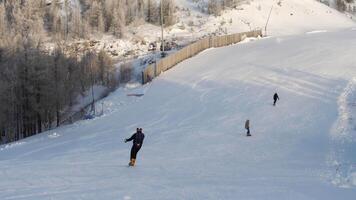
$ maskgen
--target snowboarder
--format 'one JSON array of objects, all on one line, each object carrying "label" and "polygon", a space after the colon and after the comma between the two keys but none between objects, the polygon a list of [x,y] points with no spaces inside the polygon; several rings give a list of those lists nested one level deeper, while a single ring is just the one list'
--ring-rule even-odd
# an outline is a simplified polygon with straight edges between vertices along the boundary
[{"label": "snowboarder", "polygon": [[247,119],[245,123],[245,129],[247,129],[247,136],[251,136],[250,131],[250,120]]},{"label": "snowboarder", "polygon": [[138,152],[141,148],[143,143],[144,137],[145,137],[143,131],[142,133],[142,128],[137,128],[136,131],[130,138],[126,139],[125,138],[125,143],[126,143],[133,140],[133,144],[131,150],[129,166],[133,166],[135,165],[136,157]]},{"label": "snowboarder", "polygon": [[277,101],[278,99],[279,101],[279,97],[277,93],[276,92],[273,96],[273,100],[274,100],[273,106],[275,106]]}]

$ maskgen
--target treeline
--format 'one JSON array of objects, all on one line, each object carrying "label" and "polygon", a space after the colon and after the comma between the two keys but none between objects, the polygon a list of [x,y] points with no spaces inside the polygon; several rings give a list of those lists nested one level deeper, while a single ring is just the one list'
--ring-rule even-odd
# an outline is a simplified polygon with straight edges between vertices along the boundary
[{"label": "treeline", "polygon": [[111,60],[104,51],[97,53],[89,52],[79,59],[75,56],[65,56],[58,46],[51,55],[28,43],[21,47],[13,51],[2,50],[0,64],[0,129],[3,136],[11,141],[21,139],[49,129],[53,126],[59,126],[66,110],[76,103],[75,100],[78,95],[87,91],[94,85],[103,85],[113,89],[117,84],[113,66]]},{"label": "treeline", "polygon": [[83,57],[69,56],[64,55],[60,47],[57,47],[51,55],[46,52],[42,52],[39,47],[28,41],[21,46],[13,50],[5,49],[1,49],[0,72],[0,131],[3,137],[8,141],[13,141],[33,135],[49,129],[53,126],[59,126],[66,110],[76,103],[75,101],[79,94],[89,90],[94,85],[103,85],[112,88],[116,86],[117,81],[111,60],[104,51],[99,53],[87,52]]},{"label": "treeline", "polygon": [[41,7],[35,8],[41,5],[42,1],[34,0],[19,1],[11,0],[0,0],[0,120],[0,143],[13,141],[33,135],[49,129],[52,127],[60,125],[68,109],[74,104],[77,97],[87,91],[94,85],[103,85],[110,89],[118,85],[119,78],[116,77],[115,69],[112,61],[105,51],[95,52],[88,51],[83,55],[74,54],[68,56],[63,50],[65,44],[65,40],[56,40],[56,45],[53,50],[47,51],[43,46],[43,39],[46,35],[43,18],[40,17]]},{"label": "treeline", "polygon": [[[147,22],[155,24],[160,24],[160,1],[154,0],[15,0],[0,0],[0,30],[9,34],[9,30],[13,27],[21,24],[23,20],[32,20],[37,32],[45,33],[52,38],[58,40],[76,38],[87,38],[92,34],[104,33],[116,35],[119,38],[125,35],[127,25],[136,22]],[[163,0],[163,16],[164,24],[168,26],[175,23],[175,6],[173,0]]]},{"label": "treeline", "polygon": [[356,5],[354,3],[356,2],[353,0],[336,0],[336,6],[339,11],[343,12],[347,11],[348,12],[352,12],[356,13]]}]

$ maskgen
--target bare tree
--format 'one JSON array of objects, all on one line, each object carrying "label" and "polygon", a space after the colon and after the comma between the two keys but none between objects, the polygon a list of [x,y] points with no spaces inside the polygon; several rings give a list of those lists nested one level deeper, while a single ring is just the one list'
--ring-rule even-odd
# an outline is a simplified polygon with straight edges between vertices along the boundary
[{"label": "bare tree", "polygon": [[158,6],[156,0],[146,0],[145,5],[146,3],[146,21],[150,23],[157,23],[159,21],[158,10]]},{"label": "bare tree", "polygon": [[174,24],[176,19],[175,16],[175,5],[173,0],[164,0],[162,1],[163,7],[163,24],[166,26],[170,26]]},{"label": "bare tree", "polygon": [[219,1],[217,0],[209,0],[208,5],[208,14],[212,14],[216,16],[220,15],[221,10],[221,6]]},{"label": "bare tree", "polygon": [[344,0],[336,0],[336,5],[338,10],[342,12],[346,11],[346,4]]}]

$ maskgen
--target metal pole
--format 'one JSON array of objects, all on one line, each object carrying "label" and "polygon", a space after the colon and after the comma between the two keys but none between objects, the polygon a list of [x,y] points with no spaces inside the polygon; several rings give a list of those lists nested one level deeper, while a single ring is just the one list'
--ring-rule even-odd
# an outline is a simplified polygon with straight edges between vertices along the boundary
[{"label": "metal pole", "polygon": [[161,40],[162,50],[161,55],[164,55],[165,48],[164,39],[164,35],[163,22],[164,24],[163,15],[163,0],[160,1],[161,6],[160,7],[161,23]]},{"label": "metal pole", "polygon": [[[90,66],[91,80],[91,84],[92,100],[92,111],[94,111],[94,115],[96,114],[95,111],[95,103],[94,90],[93,85],[94,87],[94,81],[93,72],[92,65],[93,63],[92,62],[94,61],[90,60]],[[92,56],[94,55],[90,55],[90,59],[92,59]]]},{"label": "metal pole", "polygon": [[269,15],[265,26],[265,34],[267,37],[267,27],[270,19],[271,13],[273,9],[273,4],[271,7],[270,13],[269,11]]},{"label": "metal pole", "polygon": [[92,109],[94,113],[95,116],[96,114],[95,111],[96,113],[95,109],[96,111],[95,106],[95,100],[94,95],[93,82],[92,84],[92,88],[91,86],[92,94]]}]

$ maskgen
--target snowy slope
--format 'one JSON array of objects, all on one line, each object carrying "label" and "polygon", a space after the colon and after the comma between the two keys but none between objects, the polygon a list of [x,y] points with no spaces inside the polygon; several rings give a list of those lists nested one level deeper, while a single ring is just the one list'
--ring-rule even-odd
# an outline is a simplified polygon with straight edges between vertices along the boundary
[{"label": "snowy slope", "polygon": [[[180,23],[175,27],[179,27],[183,24],[187,27],[185,31],[181,31],[175,34],[183,34],[190,30],[196,33],[194,35],[206,33],[218,32],[223,33],[233,33],[257,29],[264,29],[271,9],[272,8],[271,15],[267,31],[268,35],[276,36],[283,35],[291,35],[303,33],[317,29],[322,29],[333,30],[353,26],[354,22],[343,14],[321,3],[314,0],[247,0],[235,9],[226,10],[219,17],[207,16],[201,13],[201,7],[205,7],[208,1],[201,0],[194,4],[192,0],[174,0],[179,7],[190,9],[189,15],[184,15],[182,11],[178,13]],[[194,26],[189,26],[189,22],[193,22]],[[175,29],[171,30],[174,34]]]},{"label": "snowy slope", "polygon": [[[299,199],[334,199],[353,200],[356,195],[356,160],[354,153],[356,149],[355,115],[354,102],[356,98],[355,79],[356,29],[339,32],[316,32],[299,36],[269,38],[206,51],[191,59],[184,62],[143,87],[120,89],[104,100],[105,116],[96,119],[84,121],[11,144],[0,147],[0,200],[41,199],[67,200],[72,199],[141,199]],[[131,134],[136,127],[143,127],[146,134],[146,139],[135,168],[127,168],[130,144],[123,144],[123,139]],[[243,127],[245,119],[251,119],[252,137],[247,138]],[[272,95],[276,90],[281,98],[276,107],[272,107]],[[131,93],[145,93],[143,97],[127,97]]]}]

